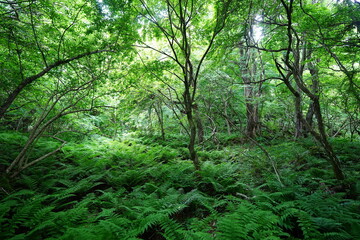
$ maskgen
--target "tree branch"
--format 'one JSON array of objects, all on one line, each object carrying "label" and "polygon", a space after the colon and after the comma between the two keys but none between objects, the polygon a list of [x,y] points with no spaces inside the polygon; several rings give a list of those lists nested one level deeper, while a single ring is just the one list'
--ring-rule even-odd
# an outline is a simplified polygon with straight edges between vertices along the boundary
[{"label": "tree branch", "polygon": [[4,116],[7,110],[14,101],[16,98],[24,88],[32,83],[49,72],[53,69],[60,66],[71,62],[78,59],[95,54],[105,52],[115,52],[112,50],[102,49],[104,50],[99,50],[83,53],[71,58],[66,59],[57,61],[52,64],[48,66],[40,72],[36,74],[26,78],[13,90],[4,102],[0,107],[0,119]]}]

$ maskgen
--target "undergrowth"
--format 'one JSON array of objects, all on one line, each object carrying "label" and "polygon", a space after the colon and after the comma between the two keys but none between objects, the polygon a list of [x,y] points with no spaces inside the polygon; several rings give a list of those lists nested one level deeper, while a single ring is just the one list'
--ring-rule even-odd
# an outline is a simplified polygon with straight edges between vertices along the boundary
[{"label": "undergrowth", "polygon": [[[228,146],[221,149],[198,150],[203,169],[195,174],[191,161],[187,160],[187,153],[180,138],[171,145],[149,138],[114,140],[102,137],[77,143],[69,142],[58,155],[45,160],[23,172],[17,179],[10,180],[10,187],[1,182],[0,223],[0,239],[165,239],[181,240],[186,239],[216,239],[221,240],[256,239],[260,240],[289,239],[360,239],[360,233],[359,168],[359,145],[343,140],[335,142],[335,149],[346,170],[351,188],[344,192],[337,189],[339,184],[332,179],[331,170],[317,146],[309,141],[280,143],[266,148],[276,164],[281,176],[281,183],[275,178],[272,165],[261,150],[254,146]],[[1,144],[1,164],[8,164],[20,148],[26,136],[8,132],[0,134]],[[52,147],[53,141],[44,139],[35,146],[38,155]]]}]

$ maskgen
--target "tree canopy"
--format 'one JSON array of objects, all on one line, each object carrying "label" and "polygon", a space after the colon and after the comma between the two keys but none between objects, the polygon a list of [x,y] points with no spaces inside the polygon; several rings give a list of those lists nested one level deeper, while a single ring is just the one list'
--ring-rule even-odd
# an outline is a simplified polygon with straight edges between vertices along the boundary
[{"label": "tree canopy", "polygon": [[139,0],[0,0],[0,197],[0,222],[2,239],[87,239],[360,239],[359,226],[360,80],[360,2],[350,0]]}]

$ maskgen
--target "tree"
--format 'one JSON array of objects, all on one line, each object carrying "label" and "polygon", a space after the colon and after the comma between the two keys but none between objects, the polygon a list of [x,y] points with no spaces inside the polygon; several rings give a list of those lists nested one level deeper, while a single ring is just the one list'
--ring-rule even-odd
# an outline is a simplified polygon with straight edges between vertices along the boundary
[{"label": "tree", "polygon": [[[181,110],[185,113],[188,125],[187,130],[189,137],[189,141],[188,148],[190,153],[190,157],[196,170],[200,170],[200,163],[195,148],[197,130],[195,113],[196,105],[195,101],[199,77],[201,72],[201,67],[206,57],[211,49],[215,39],[224,27],[230,8],[231,1],[219,1],[209,2],[188,0],[184,1],[174,1],[168,0],[160,2],[147,2],[140,0],[141,8],[139,12],[143,17],[155,27],[154,31],[158,32],[166,41],[168,49],[162,50],[144,43],[142,47],[149,48],[165,56],[178,66],[172,74],[177,79],[182,82],[183,88],[181,94],[176,94],[179,98]],[[199,53],[197,50],[198,47],[205,49]],[[198,29],[204,29],[202,34]],[[209,16],[205,22],[205,15]]]},{"label": "tree", "polygon": [[[54,128],[54,123],[71,114],[83,112],[95,112],[95,108],[101,107],[97,103],[100,96],[96,92],[104,82],[104,75],[111,81],[111,70],[118,61],[111,55],[117,52],[117,59],[126,56],[135,34],[122,34],[129,31],[128,17],[131,13],[118,17],[116,21],[110,21],[103,16],[97,6],[96,2],[82,1],[68,1],[60,3],[56,3],[45,1],[39,2],[31,1],[6,2],[1,10],[10,10],[0,16],[5,24],[1,26],[4,34],[0,36],[0,40],[7,43],[0,46],[0,59],[9,59],[2,62],[3,83],[0,87],[1,93],[0,119],[5,116],[11,105],[20,105],[10,110],[15,111],[19,109],[33,113],[28,128],[30,133],[27,141],[17,156],[6,169],[6,173],[14,177],[25,169],[48,157],[61,149],[65,143],[58,135],[59,129]],[[57,149],[35,159],[29,159],[29,154],[36,141],[47,134],[62,143]],[[71,130],[63,126],[61,132]],[[123,51],[118,52],[120,46]],[[36,92],[35,96],[29,93]],[[125,45],[123,39],[127,40]]]},{"label": "tree", "polygon": [[[294,0],[290,0],[289,4],[285,0],[281,0],[281,4],[285,12],[285,18],[286,20],[283,26],[286,30],[287,41],[286,39],[287,46],[284,49],[284,57],[280,60],[274,57],[274,62],[279,73],[283,81],[295,98],[296,110],[301,106],[301,96],[303,92],[310,100],[313,106],[313,110],[317,121],[318,132],[315,130],[303,115],[301,109],[296,112],[298,118],[301,122],[317,141],[321,144],[325,151],[329,161],[332,165],[335,176],[338,180],[344,180],[344,175],[341,169],[340,163],[334,152],[332,147],[328,141],[325,129],[324,122],[321,110],[320,97],[318,93],[311,90],[307,85],[303,76],[305,66],[305,62],[307,55],[306,48],[302,48],[302,43],[303,41],[300,34],[296,29],[293,23],[294,4]],[[291,79],[295,80],[295,86],[292,84]]]},{"label": "tree", "polygon": [[34,75],[27,77],[20,82],[10,93],[6,99],[4,101],[0,107],[0,118],[4,117],[5,114],[8,109],[15,100],[19,94],[23,91],[24,88],[31,84],[38,79],[46,74],[53,69],[60,66],[71,62],[75,60],[80,59],[86,56],[103,52],[107,52],[111,50],[95,50],[97,51],[88,52],[78,55],[77,56],[55,62],[48,66],[40,72]]},{"label": "tree", "polygon": [[256,44],[254,37],[255,18],[254,14],[250,13],[247,21],[245,26],[243,40],[244,38],[244,44],[239,43],[240,60],[238,64],[241,71],[241,78],[243,82],[244,86],[244,93],[246,108],[246,117],[247,121],[246,132],[247,137],[253,139],[260,134],[260,128],[259,105],[258,100],[261,95],[261,89],[263,81],[263,66],[262,59],[258,51],[252,47]]},{"label": "tree", "polygon": [[[260,135],[261,130],[260,115],[260,98],[262,94],[262,86],[264,81],[264,63],[262,60],[261,52],[254,47],[260,39],[258,35],[260,30],[257,18],[260,16],[261,9],[259,6],[261,1],[252,0],[246,1],[236,2],[233,7],[234,13],[229,17],[228,22],[224,30],[220,35],[218,43],[220,50],[214,58],[218,58],[219,64],[223,65],[225,61],[228,76],[235,79],[235,84],[241,85],[240,90],[243,94],[245,105],[246,127],[240,131],[242,135],[244,132],[247,137],[254,138]],[[235,68],[230,66],[235,64]],[[243,104],[239,102],[237,104]]]},{"label": "tree", "polygon": [[[0,7],[1,13],[0,17],[1,25],[1,30],[0,41],[2,42],[0,51],[2,82],[0,88],[3,92],[0,96],[0,119],[2,118],[19,95],[24,89],[40,79],[40,78],[63,65],[67,65],[91,55],[115,51],[123,36],[119,37],[122,31],[107,38],[105,33],[111,31],[108,24],[100,14],[95,2],[89,1],[64,1],[60,3],[55,3],[52,1],[40,1],[29,0],[27,1],[11,1],[3,2]],[[128,25],[123,22],[124,26]]]}]

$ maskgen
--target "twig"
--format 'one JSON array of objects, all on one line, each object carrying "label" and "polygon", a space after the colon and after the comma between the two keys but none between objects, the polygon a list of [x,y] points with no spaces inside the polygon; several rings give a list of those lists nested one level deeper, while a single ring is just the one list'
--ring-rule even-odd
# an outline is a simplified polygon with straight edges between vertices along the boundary
[{"label": "twig", "polygon": [[2,186],[1,189],[2,190],[8,195],[10,195]]},{"label": "twig", "polygon": [[284,186],[284,184],[282,183],[280,175],[277,168],[276,163],[272,158],[268,152],[267,152],[265,148],[260,145],[257,141],[252,138],[248,136],[246,136],[247,138],[262,150],[270,162],[275,173],[277,179],[282,186]]}]

